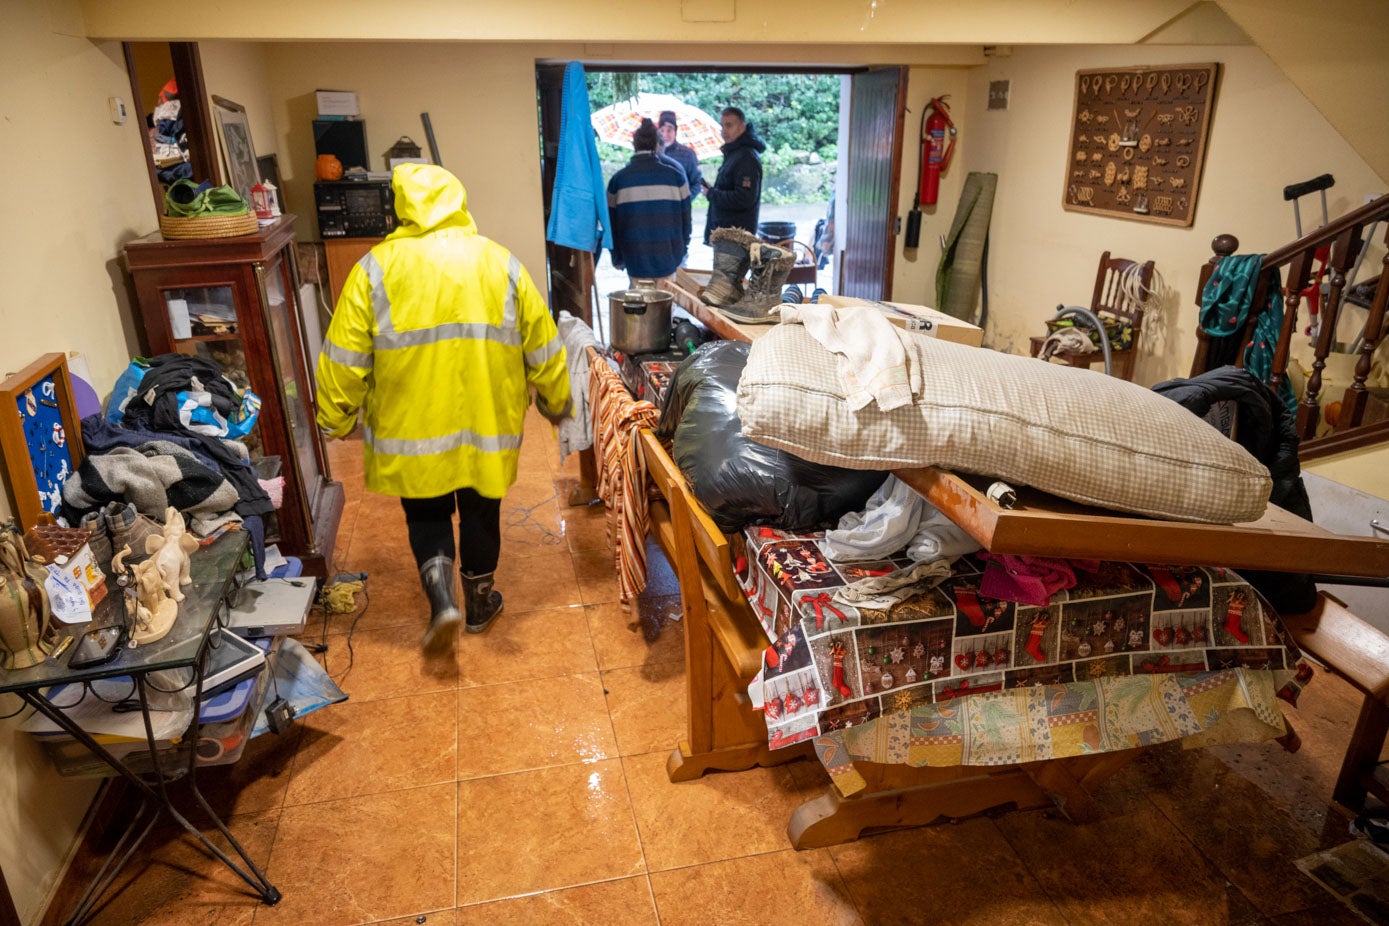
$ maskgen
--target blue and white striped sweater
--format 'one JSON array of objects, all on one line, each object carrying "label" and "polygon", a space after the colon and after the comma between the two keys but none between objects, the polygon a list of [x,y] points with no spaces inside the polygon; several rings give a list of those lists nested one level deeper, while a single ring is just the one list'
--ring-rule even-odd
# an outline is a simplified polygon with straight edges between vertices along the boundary
[{"label": "blue and white striped sweater", "polygon": [[614,266],[628,271],[631,276],[657,278],[672,275],[683,261],[691,231],[690,192],[681,171],[669,162],[659,158],[652,152],[640,152],[608,182],[607,196],[613,234],[612,255]]}]

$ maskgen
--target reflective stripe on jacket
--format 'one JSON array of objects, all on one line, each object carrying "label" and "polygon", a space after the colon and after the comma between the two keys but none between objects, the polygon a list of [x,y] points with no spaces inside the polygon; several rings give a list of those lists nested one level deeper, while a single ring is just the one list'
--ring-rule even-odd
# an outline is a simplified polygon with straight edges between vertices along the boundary
[{"label": "reflective stripe on jacket", "polygon": [[423,499],[470,487],[489,498],[501,498],[515,479],[530,384],[538,390],[542,410],[559,412],[570,402],[565,353],[549,311],[527,272],[507,249],[478,234],[466,206],[466,194],[460,182],[441,167],[410,164],[393,171],[394,202],[401,226],[360,260],[347,277],[318,360],[318,423],[334,437],[347,436],[355,426],[358,409],[364,410],[365,482],[369,491]]}]

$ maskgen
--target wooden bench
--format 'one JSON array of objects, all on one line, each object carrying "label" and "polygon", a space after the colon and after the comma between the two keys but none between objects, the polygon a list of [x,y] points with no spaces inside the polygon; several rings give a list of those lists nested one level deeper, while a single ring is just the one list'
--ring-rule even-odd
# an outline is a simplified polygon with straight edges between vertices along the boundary
[{"label": "wooden bench", "polygon": [[[641,431],[640,442],[649,475],[663,497],[650,501],[651,533],[668,558],[679,581],[686,641],[687,734],[668,759],[667,770],[671,782],[691,781],[711,771],[735,771],[813,756],[813,742],[770,750],[764,716],[752,706],[746,688],[761,668],[768,639],[735,580],[727,539],[696,499],[672,458],[649,430]],[[792,846],[799,849],[822,847],[856,839],[866,831],[920,825],[946,818],[961,818],[1001,808],[1030,809],[1056,807],[1075,821],[1083,818],[1091,806],[1093,790],[1139,755],[1140,749],[1003,766],[913,767],[860,762],[854,764],[869,786],[846,798],[834,786],[794,811],[787,829]]]},{"label": "wooden bench", "polygon": [[1356,688],[1365,697],[1333,791],[1333,801],[1354,814],[1363,810],[1367,793],[1389,805],[1389,771],[1380,760],[1389,731],[1389,636],[1358,617],[1333,598],[1321,593],[1316,608],[1302,614],[1283,616],[1285,624],[1296,642],[1305,652]]}]

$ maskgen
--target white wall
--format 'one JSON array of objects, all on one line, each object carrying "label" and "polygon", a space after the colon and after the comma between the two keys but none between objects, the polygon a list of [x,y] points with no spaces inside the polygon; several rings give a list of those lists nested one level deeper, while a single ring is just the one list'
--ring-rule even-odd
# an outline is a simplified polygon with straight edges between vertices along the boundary
[{"label": "white wall", "polygon": [[[1099,254],[1105,250],[1129,259],[1152,260],[1178,298],[1164,315],[1145,319],[1146,337],[1134,379],[1147,384],[1187,373],[1195,348],[1195,287],[1200,266],[1210,257],[1210,241],[1223,232],[1237,235],[1243,252],[1268,252],[1293,239],[1292,209],[1281,197],[1282,186],[1330,171],[1338,182],[1328,197],[1332,217],[1363,203],[1366,196],[1387,187],[1260,50],[1250,46],[1196,47],[1018,47],[1010,57],[993,59],[971,73],[968,106],[956,119],[967,142],[964,167],[1000,174],[992,226],[989,276],[991,304],[986,344],[1017,353],[1026,352],[1028,336],[1039,334],[1058,303],[1088,304]],[[1186,229],[1066,212],[1061,208],[1076,69],[1110,66],[1152,66],[1205,61],[1221,61],[1222,69],[1194,226]],[[989,80],[1010,79],[1012,101],[1007,112],[985,112]]]},{"label": "white wall", "polygon": [[[4,284],[0,292],[0,373],[18,370],[45,352],[80,350],[86,357],[95,382],[110,385],[136,348],[126,277],[119,261],[122,243],[157,227],[141,145],[140,126],[119,44],[86,40],[75,3],[4,1],[0,12],[0,149],[10,153],[5,222],[0,223],[0,254],[4,254]],[[13,720],[0,723],[0,866],[24,923],[38,917],[60,873],[96,787],[92,781],[60,779],[26,734],[16,732]],[[125,99],[130,117],[125,125],[113,125],[106,100],[113,95]],[[0,714],[11,712],[16,703],[12,696],[0,696]],[[0,498],[0,519],[12,513],[8,498]]]}]

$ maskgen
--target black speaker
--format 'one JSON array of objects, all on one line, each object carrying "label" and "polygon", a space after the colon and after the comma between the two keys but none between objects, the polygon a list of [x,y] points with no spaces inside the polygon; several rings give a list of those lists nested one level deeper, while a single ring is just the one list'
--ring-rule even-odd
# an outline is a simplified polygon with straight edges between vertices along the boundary
[{"label": "black speaker", "polygon": [[337,157],[345,170],[355,167],[369,169],[364,121],[360,121],[315,119],[313,124],[316,155],[331,154]]}]

